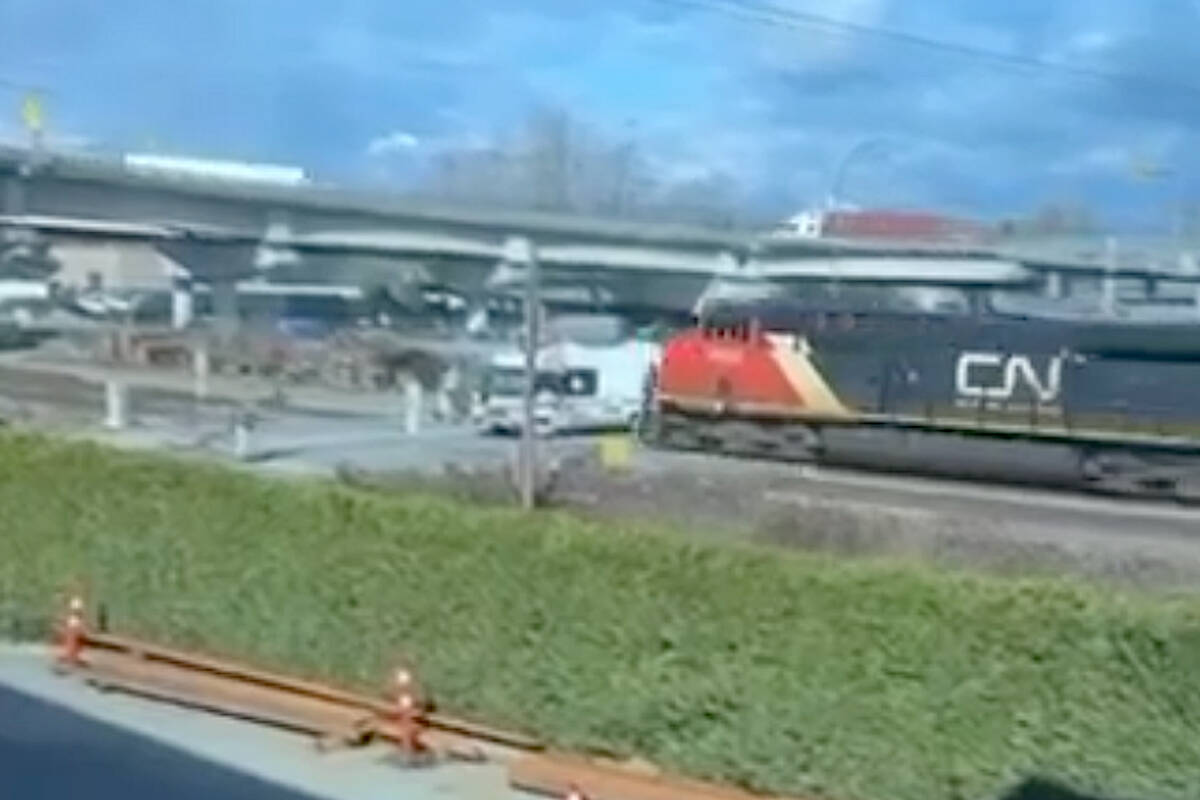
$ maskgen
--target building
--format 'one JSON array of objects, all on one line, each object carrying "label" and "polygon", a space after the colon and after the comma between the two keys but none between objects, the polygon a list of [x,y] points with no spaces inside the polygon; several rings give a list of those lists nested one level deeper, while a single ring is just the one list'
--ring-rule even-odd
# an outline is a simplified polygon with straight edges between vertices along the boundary
[{"label": "building", "polygon": [[777,236],[814,239],[821,238],[899,241],[946,242],[978,243],[987,237],[987,227],[979,223],[930,212],[880,209],[818,209],[802,212],[786,220],[776,231]]},{"label": "building", "polygon": [[182,273],[181,267],[147,243],[109,241],[104,243],[82,242],[64,242],[55,244],[51,252],[61,266],[52,279],[62,287],[78,291],[166,292],[170,290],[173,277]]}]

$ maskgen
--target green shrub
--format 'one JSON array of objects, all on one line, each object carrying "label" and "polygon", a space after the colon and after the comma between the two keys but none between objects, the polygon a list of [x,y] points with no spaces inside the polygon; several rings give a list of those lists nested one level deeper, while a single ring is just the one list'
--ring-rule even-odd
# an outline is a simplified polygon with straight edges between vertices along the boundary
[{"label": "green shrub", "polygon": [[1070,581],[1020,581],[943,573],[914,565],[855,561],[695,543],[671,531],[583,522],[568,516],[471,507],[429,494],[384,498],[322,483],[278,482],[232,470],[31,437],[0,435],[0,634],[44,636],[72,584],[105,603],[115,629],[368,689],[376,689],[400,653],[410,654],[443,708],[539,734],[559,745],[642,756],[693,774],[780,792],[869,800],[996,797],[1019,778],[1034,774],[1066,780],[1084,789],[1137,798],[1194,798],[1200,783],[1200,601],[1124,595]]}]

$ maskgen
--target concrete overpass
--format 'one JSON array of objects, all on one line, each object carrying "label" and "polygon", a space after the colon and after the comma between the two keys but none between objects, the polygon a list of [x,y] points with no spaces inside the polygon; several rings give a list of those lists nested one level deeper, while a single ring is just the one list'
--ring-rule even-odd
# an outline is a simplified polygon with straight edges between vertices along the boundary
[{"label": "concrete overpass", "polygon": [[[592,219],[560,214],[463,209],[419,200],[318,186],[271,185],[131,171],[119,161],[81,155],[37,154],[22,149],[0,148],[0,225],[5,236],[39,234],[65,240],[96,239],[149,242],[187,269],[193,279],[221,287],[272,269],[296,256],[318,269],[332,269],[349,258],[420,259],[432,277],[469,293],[522,279],[519,241],[532,245],[547,281],[590,287],[620,303],[686,309],[714,282],[837,280],[880,283],[919,283],[976,287],[1048,285],[1047,274],[1112,274],[1113,260],[1078,258],[1062,246],[1049,256],[1036,250],[859,242],[768,237],[678,225]],[[1122,267],[1138,277],[1150,269],[1160,279],[1193,281],[1200,278],[1176,264]]]}]

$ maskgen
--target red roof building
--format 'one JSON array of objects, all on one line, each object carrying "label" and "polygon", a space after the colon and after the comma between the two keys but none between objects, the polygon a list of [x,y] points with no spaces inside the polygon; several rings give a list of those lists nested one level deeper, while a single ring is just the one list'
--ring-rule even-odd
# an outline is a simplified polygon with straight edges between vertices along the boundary
[{"label": "red roof building", "polygon": [[985,237],[986,227],[975,222],[927,212],[880,210],[838,210],[823,213],[820,236],[830,238],[975,242]]}]

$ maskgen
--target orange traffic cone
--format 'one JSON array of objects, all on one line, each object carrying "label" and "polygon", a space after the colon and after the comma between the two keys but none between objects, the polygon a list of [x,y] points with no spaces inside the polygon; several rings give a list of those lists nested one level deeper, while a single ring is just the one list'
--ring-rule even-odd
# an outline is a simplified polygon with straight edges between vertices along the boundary
[{"label": "orange traffic cone", "polygon": [[395,702],[393,708],[393,718],[398,730],[398,745],[405,754],[411,757],[429,754],[429,747],[423,735],[423,710],[419,695],[419,691],[411,671],[405,668],[399,668],[394,675]]},{"label": "orange traffic cone", "polygon": [[71,599],[67,617],[60,631],[59,649],[57,660],[62,667],[72,668],[82,666],[81,656],[85,637],[84,608],[82,599],[77,596]]}]

